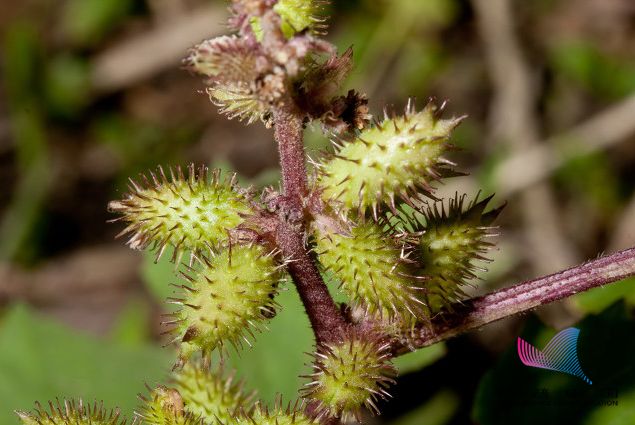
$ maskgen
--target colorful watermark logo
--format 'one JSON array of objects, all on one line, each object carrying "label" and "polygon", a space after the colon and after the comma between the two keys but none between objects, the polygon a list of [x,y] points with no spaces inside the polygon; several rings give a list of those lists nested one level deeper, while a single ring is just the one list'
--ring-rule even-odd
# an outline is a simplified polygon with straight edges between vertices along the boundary
[{"label": "colorful watermark logo", "polygon": [[580,330],[576,328],[568,328],[561,331],[550,340],[542,351],[521,338],[517,338],[517,349],[519,357],[522,363],[527,366],[557,371],[569,374],[577,377],[583,380],[591,386],[592,382],[583,372],[577,355],[577,343]]}]

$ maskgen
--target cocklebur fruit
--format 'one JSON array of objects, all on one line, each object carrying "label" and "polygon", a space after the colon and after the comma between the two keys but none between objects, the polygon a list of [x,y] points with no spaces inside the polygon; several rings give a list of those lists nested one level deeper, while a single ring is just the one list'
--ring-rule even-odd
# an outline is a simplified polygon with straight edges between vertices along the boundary
[{"label": "cocklebur fruit", "polygon": [[254,392],[246,395],[243,391],[243,382],[235,380],[235,371],[226,376],[221,368],[211,370],[201,364],[188,363],[182,369],[175,372],[172,378],[172,383],[181,396],[184,406],[184,411],[196,417],[201,417],[205,423],[211,424],[216,422],[229,423],[241,412],[252,413]]},{"label": "cocklebur fruit", "polygon": [[404,115],[391,118],[385,117],[382,122],[377,122],[370,128],[363,130],[350,142],[343,142],[342,146],[337,146],[337,152],[318,166],[319,170],[317,184],[321,188],[324,201],[344,212],[356,210],[360,216],[369,210],[373,211],[373,217],[378,218],[378,209],[387,204],[391,209],[395,210],[395,198],[408,202],[412,197],[422,193],[433,193],[432,183],[442,177],[454,174],[449,167],[455,165],[443,156],[452,147],[448,142],[451,132],[460,122],[462,118],[439,119],[437,107],[430,103],[421,111],[416,112],[412,102],[409,102]]},{"label": "cocklebur fruit", "polygon": [[143,403],[140,411],[135,413],[145,425],[203,425],[203,419],[189,413],[184,410],[184,403],[178,391],[174,389],[162,386],[159,386],[151,391],[149,397],[139,396]]},{"label": "cocklebur fruit", "polygon": [[198,254],[212,252],[226,243],[229,231],[244,222],[243,217],[253,212],[246,193],[238,189],[234,178],[222,180],[218,170],[211,171],[203,165],[195,171],[194,165],[189,165],[187,178],[179,166],[176,170],[170,169],[169,179],[160,166],[158,175],[150,172],[150,178],[143,176],[144,184],[137,184],[131,180],[130,192],[122,201],[113,201],[109,203],[109,210],[123,216],[112,221],[125,221],[128,225],[118,236],[131,233],[128,245],[134,249],[143,249],[149,246],[157,250],[157,259],[161,257],[168,245],[174,249],[172,260],[178,262],[184,252],[191,252],[190,262]]},{"label": "cocklebur fruit", "polygon": [[[275,401],[273,409],[269,409],[258,402],[252,414],[244,414],[237,416],[234,422],[238,425],[319,425],[320,423],[317,419],[307,416],[304,412],[302,403],[297,402],[293,405],[289,404],[285,407],[282,402],[279,398]],[[228,425],[228,422],[223,423]]]},{"label": "cocklebur fruit", "polygon": [[478,202],[478,196],[465,207],[466,195],[450,199],[446,210],[445,204],[441,202],[434,203],[426,209],[418,212],[405,219],[405,227],[410,234],[409,238],[413,246],[413,253],[411,257],[419,262],[421,266],[419,273],[427,278],[425,295],[426,303],[434,313],[465,297],[463,287],[476,277],[475,271],[484,269],[475,263],[490,261],[484,255],[495,245],[488,240],[494,235],[495,228],[490,225],[500,213],[504,205],[485,213],[486,208],[493,195]]},{"label": "cocklebur fruit", "polygon": [[389,397],[387,387],[394,382],[393,377],[397,374],[390,361],[389,345],[374,334],[369,332],[353,331],[346,335],[346,339],[336,343],[324,344],[319,347],[314,355],[313,373],[307,377],[312,380],[303,387],[303,396],[307,401],[317,403],[318,417],[330,416],[338,417],[345,421],[354,418],[360,421],[362,409],[366,407],[374,413],[379,413],[376,403],[378,398],[385,399]]},{"label": "cocklebur fruit", "polygon": [[79,401],[71,400],[67,400],[52,402],[48,403],[49,410],[48,411],[38,403],[36,403],[35,413],[16,411],[16,413],[24,425],[126,425],[126,420],[120,416],[119,410],[106,410],[101,403],[86,404],[80,399]]},{"label": "cocklebur fruit", "polygon": [[414,321],[423,315],[423,304],[417,297],[418,286],[415,277],[408,271],[408,265],[398,244],[376,223],[369,221],[350,228],[350,235],[338,232],[322,232],[317,235],[315,248],[320,264],[340,282],[340,288],[352,302],[354,307],[361,306],[369,314],[387,318],[399,316],[408,321]]},{"label": "cocklebur fruit", "polygon": [[170,303],[183,306],[180,310],[170,314],[174,318],[164,323],[175,327],[169,331],[177,335],[173,341],[179,345],[179,364],[183,364],[194,352],[201,351],[204,357],[208,357],[213,350],[226,344],[240,345],[242,339],[249,344],[249,340],[246,335],[254,337],[253,330],[259,330],[259,324],[274,315],[277,305],[273,299],[283,276],[282,272],[273,252],[269,252],[259,245],[241,245],[227,247],[211,258],[203,257],[199,266],[194,268],[189,274],[183,273],[187,281],[182,287],[181,298],[169,298]]}]

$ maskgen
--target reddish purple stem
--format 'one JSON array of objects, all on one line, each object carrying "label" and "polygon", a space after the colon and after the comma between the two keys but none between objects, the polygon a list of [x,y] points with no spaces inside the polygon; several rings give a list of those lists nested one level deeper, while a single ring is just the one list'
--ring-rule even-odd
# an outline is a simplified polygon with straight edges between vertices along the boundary
[{"label": "reddish purple stem", "polygon": [[303,130],[301,116],[290,109],[280,108],[274,113],[275,135],[279,148],[284,193],[280,205],[280,220],[276,232],[276,242],[285,257],[291,261],[288,266],[289,273],[293,279],[311,323],[318,344],[333,342],[340,339],[347,324],[332,298],[319,272],[315,262],[305,245],[305,231],[303,200],[307,192],[307,179],[303,141]]},{"label": "reddish purple stem", "polygon": [[[465,302],[455,307],[453,313],[444,315],[434,320],[431,327],[421,327],[413,344],[417,348],[428,346],[462,333],[510,316],[533,309],[542,305],[557,301],[590,289],[622,280],[635,274],[635,248],[630,248],[554,274],[524,282]],[[402,353],[406,351],[405,347],[396,344],[394,348],[395,353]]]}]

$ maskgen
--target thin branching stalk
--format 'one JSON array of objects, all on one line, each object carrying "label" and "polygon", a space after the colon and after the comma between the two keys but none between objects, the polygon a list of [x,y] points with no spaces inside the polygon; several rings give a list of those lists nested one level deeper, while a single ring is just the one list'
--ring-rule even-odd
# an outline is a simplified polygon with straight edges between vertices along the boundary
[{"label": "thin branching stalk", "polygon": [[[541,277],[508,287],[454,306],[454,312],[446,314],[433,320],[432,326],[418,328],[417,336],[412,342],[415,348],[425,347],[488,324],[535,308],[591,289],[616,282],[635,275],[635,248],[630,248],[551,275]],[[403,353],[407,351],[405,347],[395,344],[394,353]]]}]

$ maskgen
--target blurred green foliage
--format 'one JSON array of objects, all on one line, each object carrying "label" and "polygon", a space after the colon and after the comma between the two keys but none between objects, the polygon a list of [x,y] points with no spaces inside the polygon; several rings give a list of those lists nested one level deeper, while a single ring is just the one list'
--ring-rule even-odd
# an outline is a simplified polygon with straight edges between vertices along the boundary
[{"label": "blurred green foliage", "polygon": [[459,400],[456,394],[449,390],[445,389],[441,389],[431,398],[425,402],[418,408],[389,423],[392,425],[442,425],[447,423],[451,420],[459,406]]},{"label": "blurred green foliage", "polygon": [[[152,384],[164,381],[171,364],[172,357],[169,351],[163,351],[147,343],[135,345],[116,340],[101,340],[81,333],[43,317],[24,306],[15,305],[5,313],[0,330],[0,346],[2,350],[0,357],[0,397],[3,407],[0,411],[0,424],[18,423],[12,409],[32,410],[34,400],[44,401],[57,398],[82,398],[87,401],[104,400],[107,406],[119,406],[126,415],[131,415],[138,403],[137,394],[145,392],[144,383]],[[131,320],[127,326],[138,327]],[[120,329],[119,334],[131,334]]]},{"label": "blurred green foliage", "polygon": [[116,27],[131,10],[134,2],[133,0],[70,0],[66,2],[63,16],[61,22],[62,31],[68,37],[72,44],[79,46],[90,46],[102,41],[105,36]]},{"label": "blurred green foliage", "polygon": [[2,51],[4,70],[2,84],[6,91],[8,104],[15,140],[17,165],[21,177],[13,194],[12,202],[0,224],[0,259],[29,261],[38,256],[37,245],[34,240],[41,209],[48,191],[49,181],[48,149],[41,100],[38,95],[41,87],[39,71],[42,65],[43,53],[37,29],[28,22],[16,22],[9,27],[5,36]]},{"label": "blurred green foliage", "polygon": [[44,95],[51,114],[65,118],[70,118],[74,117],[88,105],[90,101],[91,89],[89,71],[89,66],[86,60],[82,58],[68,54],[62,54],[51,59],[47,64],[44,76],[44,86],[46,91]]},{"label": "blurred green foliage", "polygon": [[572,156],[554,175],[556,181],[560,183],[575,194],[577,199],[583,199],[597,211],[610,220],[620,209],[622,186],[606,154],[602,152],[592,154]]},{"label": "blurred green foliage", "polygon": [[635,58],[626,59],[605,53],[590,43],[579,40],[558,43],[550,53],[550,61],[556,73],[565,79],[571,80],[580,85],[591,94],[610,100],[623,97],[635,91]]}]

